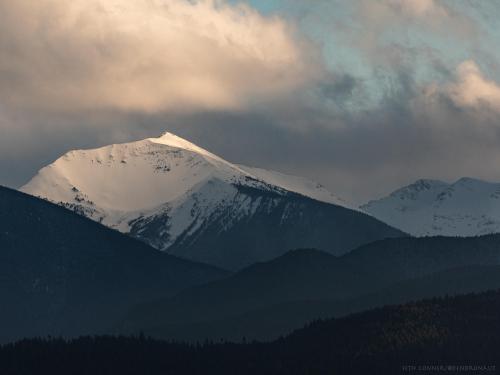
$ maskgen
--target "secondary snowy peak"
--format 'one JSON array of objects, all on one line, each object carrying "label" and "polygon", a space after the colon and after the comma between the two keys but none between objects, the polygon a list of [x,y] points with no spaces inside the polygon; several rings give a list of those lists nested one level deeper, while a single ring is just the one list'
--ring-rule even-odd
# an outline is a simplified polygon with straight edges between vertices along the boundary
[{"label": "secondary snowy peak", "polygon": [[429,179],[419,179],[414,183],[397,190],[390,194],[392,195],[390,196],[397,197],[404,200],[416,200],[424,198],[432,198],[434,192],[450,185],[442,181]]},{"label": "secondary snowy peak", "polygon": [[451,184],[435,180],[419,180],[412,184],[397,190],[384,198],[370,202],[362,206],[361,209],[379,219],[408,233],[419,236],[432,235],[469,236],[500,232],[500,184],[464,177]]}]

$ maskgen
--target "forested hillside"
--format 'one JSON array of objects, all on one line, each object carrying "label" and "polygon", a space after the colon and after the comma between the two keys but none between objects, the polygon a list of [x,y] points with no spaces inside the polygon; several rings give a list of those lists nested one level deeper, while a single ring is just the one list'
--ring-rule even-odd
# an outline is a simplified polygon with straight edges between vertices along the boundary
[{"label": "forested hillside", "polygon": [[208,342],[195,345],[158,341],[141,337],[87,337],[69,341],[54,339],[27,340],[0,347],[0,374],[29,374],[38,373],[86,375],[117,374],[125,375],[140,374],[228,374],[278,374],[282,375],[307,374],[399,374],[411,368],[415,371],[426,373],[424,366],[456,366],[447,370],[451,373],[461,372],[459,366],[472,366],[476,371],[468,370],[473,373],[496,373],[499,361],[498,348],[500,344],[500,292],[496,291],[477,295],[468,295],[452,298],[436,299],[396,306],[381,308],[340,319],[318,321],[284,338],[265,344],[256,342],[239,344]]}]

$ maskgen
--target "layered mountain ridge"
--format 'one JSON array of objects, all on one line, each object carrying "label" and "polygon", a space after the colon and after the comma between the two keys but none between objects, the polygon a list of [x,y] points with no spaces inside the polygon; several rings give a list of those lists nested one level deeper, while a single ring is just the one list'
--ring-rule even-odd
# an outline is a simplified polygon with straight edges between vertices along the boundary
[{"label": "layered mountain ridge", "polygon": [[143,332],[154,337],[196,341],[208,338],[216,340],[222,337],[233,340],[247,339],[264,340],[274,339],[309,321],[323,317],[339,317],[349,313],[387,304],[400,303],[423,298],[481,291],[500,288],[500,234],[468,238],[433,237],[425,238],[393,238],[370,243],[339,257],[311,249],[296,250],[267,262],[252,265],[226,278],[184,290],[172,298],[154,301],[133,309],[121,327],[132,333]]}]

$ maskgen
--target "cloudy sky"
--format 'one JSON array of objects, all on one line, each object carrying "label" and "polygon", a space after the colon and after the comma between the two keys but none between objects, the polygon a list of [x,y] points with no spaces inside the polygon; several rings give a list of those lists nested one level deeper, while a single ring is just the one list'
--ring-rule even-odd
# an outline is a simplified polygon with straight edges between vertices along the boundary
[{"label": "cloudy sky", "polygon": [[263,0],[234,1],[195,0],[0,0],[0,184],[18,188],[40,168],[70,149],[92,147],[155,136],[168,129],[234,162],[271,168],[316,179],[341,196],[356,203],[377,197],[421,177],[451,181],[464,176],[500,181],[500,29],[497,25],[500,14],[500,2],[493,0]]}]

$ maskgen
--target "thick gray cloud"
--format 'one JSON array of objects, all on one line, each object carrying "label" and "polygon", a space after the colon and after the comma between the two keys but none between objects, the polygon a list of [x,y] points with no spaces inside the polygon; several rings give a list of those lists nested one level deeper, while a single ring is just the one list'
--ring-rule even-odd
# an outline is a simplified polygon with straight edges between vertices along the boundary
[{"label": "thick gray cloud", "polygon": [[[234,162],[270,168],[314,178],[345,198],[359,202],[385,193],[401,185],[422,177],[452,180],[464,175],[500,181],[500,67],[496,65],[491,42],[495,37],[482,28],[471,15],[448,1],[387,0],[378,2],[360,0],[352,6],[353,27],[346,23],[321,24],[323,19],[311,15],[298,17],[304,34],[311,38],[311,25],[332,31],[333,47],[328,48],[329,34],[322,33],[316,48],[283,30],[293,30],[293,17],[286,15],[278,19],[250,12],[251,18],[277,29],[288,47],[297,53],[297,64],[272,65],[268,70],[262,62],[258,80],[251,74],[233,85],[223,85],[230,96],[235,95],[238,105],[231,101],[205,105],[204,99],[188,101],[177,111],[170,95],[162,96],[163,105],[151,107],[121,102],[120,96],[107,92],[99,106],[73,105],[68,108],[53,97],[43,98],[35,91],[29,91],[27,105],[13,105],[5,91],[0,106],[0,183],[15,186],[21,185],[39,168],[69,149],[91,147],[149,137],[169,129]],[[28,88],[15,85],[24,80],[23,76],[6,74],[0,69],[0,81],[14,85],[14,97]],[[92,71],[91,78],[84,87],[85,96],[100,75]],[[157,91],[148,92],[148,85],[138,84],[145,98],[157,95]],[[232,61],[232,52],[223,49],[214,56]],[[269,78],[278,85],[270,91],[259,83]],[[244,21],[246,32],[253,36],[254,24]],[[411,26],[404,38],[396,31],[407,25]],[[323,44],[324,62],[318,61],[317,51]],[[63,58],[71,57],[72,49],[59,51]],[[19,49],[15,38],[7,38],[15,51]],[[234,65],[230,71],[246,73],[242,66]],[[297,69],[307,72],[304,77],[294,78]],[[69,77],[52,72],[55,77],[65,81]],[[492,1],[489,13],[500,9]],[[38,96],[44,105],[32,105]]]},{"label": "thick gray cloud", "polygon": [[290,26],[278,17],[265,17],[248,6],[240,5],[231,6],[219,1],[203,0],[198,1],[172,0],[151,1],[147,0],[39,0],[35,2],[27,0],[0,0],[0,102],[12,107],[58,111],[108,109],[134,110],[152,112],[170,109],[239,109],[249,102],[271,98],[299,87],[314,71],[308,56]]}]

